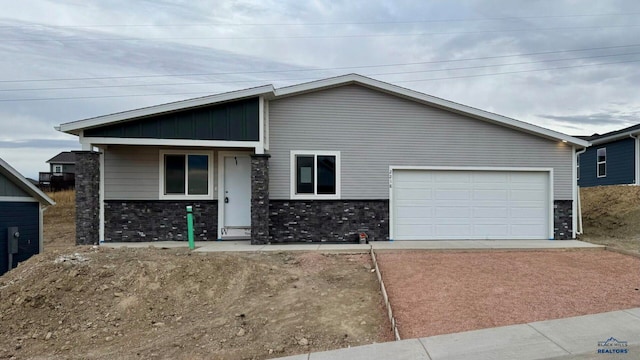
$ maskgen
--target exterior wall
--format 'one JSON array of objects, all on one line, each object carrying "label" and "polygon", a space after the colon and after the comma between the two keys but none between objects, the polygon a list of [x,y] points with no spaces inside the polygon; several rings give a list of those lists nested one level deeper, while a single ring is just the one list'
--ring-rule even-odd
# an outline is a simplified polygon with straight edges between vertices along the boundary
[{"label": "exterior wall", "polygon": [[100,199],[99,195],[100,187],[100,153],[89,151],[76,151],[77,169],[75,185],[76,199],[76,245],[85,245],[98,244],[99,240],[100,218],[99,214],[100,210]]},{"label": "exterior wall", "polygon": [[193,205],[194,223],[194,240],[199,241],[217,239],[217,214],[218,206],[217,201],[105,201],[105,242],[137,242],[170,240],[179,241],[187,241],[186,206]]},{"label": "exterior wall", "polygon": [[253,98],[209,106],[169,113],[165,113],[142,119],[124,122],[85,130],[83,134],[87,137],[149,138],[162,139],[217,140],[252,141],[259,141],[259,105],[258,98]]},{"label": "exterior wall", "polygon": [[269,223],[270,219],[269,214],[269,154],[251,155],[251,244],[265,244],[269,242]]},{"label": "exterior wall", "polygon": [[324,150],[341,152],[341,198],[353,200],[389,199],[388,174],[390,165],[411,166],[553,167],[554,171],[554,199],[572,200],[572,148],[565,144],[460,115],[355,85],[351,85],[277,100],[269,102],[270,144],[270,199],[287,200],[290,196],[290,150]]},{"label": "exterior wall", "polygon": [[159,148],[148,146],[109,146],[104,152],[104,178],[105,200],[159,200]]},{"label": "exterior wall", "polygon": [[[579,186],[586,187],[604,185],[629,184],[635,183],[635,139],[631,138],[624,139],[604,144],[594,145],[588,148],[587,151],[579,156],[580,168],[580,176],[578,182]],[[597,149],[606,148],[607,157],[606,158],[606,177],[597,178]]]},{"label": "exterior wall", "polygon": [[[218,148],[214,149],[204,148],[166,147],[150,146],[109,146],[104,150],[105,174],[104,178],[105,200],[159,200],[159,192],[160,150],[174,150],[187,151],[191,149],[196,151],[213,150],[213,172],[214,190],[217,186],[218,160],[218,151],[243,151],[248,149],[240,148]],[[214,191],[214,198],[217,197],[217,191]]]},{"label": "exterior wall", "polygon": [[566,200],[555,200],[554,203],[554,240],[565,240],[572,239],[572,215],[572,201]]},{"label": "exterior wall", "polygon": [[15,197],[32,197],[28,193],[24,191],[19,187],[11,180],[2,174],[0,174],[0,196]]},{"label": "exterior wall", "polygon": [[270,200],[270,242],[274,243],[287,242],[355,242],[359,240],[358,231],[367,227],[370,241],[388,240],[389,230],[389,204],[388,200],[284,200]]},{"label": "exterior wall", "polygon": [[13,267],[17,266],[18,262],[26,260],[33,255],[39,253],[39,202],[0,202],[0,276],[8,270],[8,246],[7,248],[8,235],[7,228],[15,226],[19,227],[20,236],[18,246],[18,254],[13,255]]}]

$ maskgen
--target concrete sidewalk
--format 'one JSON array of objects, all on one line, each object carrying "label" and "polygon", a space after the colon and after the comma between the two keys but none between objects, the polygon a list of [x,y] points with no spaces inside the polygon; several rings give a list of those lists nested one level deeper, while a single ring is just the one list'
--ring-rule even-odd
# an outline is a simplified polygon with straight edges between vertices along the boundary
[{"label": "concrete sidewalk", "polygon": [[[337,350],[291,356],[280,359],[295,360],[323,360],[327,359],[344,360],[384,360],[388,359],[409,360],[456,360],[461,359],[514,360],[552,359],[563,360],[612,359],[640,359],[640,307],[627,310],[516,325],[392,342],[382,343]],[[615,351],[612,353],[598,353],[598,350]],[[604,347],[601,343],[608,341],[609,345]],[[625,353],[615,353],[617,351],[628,351]]]},{"label": "concrete sidewalk", "polygon": [[[252,245],[248,241],[196,241],[196,252],[257,252],[280,251],[313,251],[336,252],[368,252],[371,247],[375,250],[464,250],[501,249],[524,250],[560,249],[604,249],[604,246],[575,240],[561,240],[557,241],[543,240],[473,240],[451,241],[381,241],[368,244],[333,244],[311,243]],[[115,248],[124,247],[143,248],[147,247],[172,248],[188,247],[188,243],[184,241],[159,241],[152,242],[102,243],[101,246]]]}]

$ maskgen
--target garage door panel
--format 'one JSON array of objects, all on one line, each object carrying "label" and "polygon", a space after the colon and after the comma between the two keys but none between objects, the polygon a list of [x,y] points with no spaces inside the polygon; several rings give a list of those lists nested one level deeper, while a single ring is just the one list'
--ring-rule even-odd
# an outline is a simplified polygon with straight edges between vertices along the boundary
[{"label": "garage door panel", "polygon": [[437,200],[452,200],[465,199],[465,200],[470,198],[471,190],[462,188],[458,189],[434,189],[434,194],[433,198]]},{"label": "garage door panel", "polygon": [[413,200],[417,199],[424,200],[428,200],[432,199],[432,189],[414,188],[399,188],[397,194],[397,200]]},{"label": "garage door panel", "polygon": [[486,200],[501,201],[505,201],[509,199],[509,191],[505,190],[493,189],[474,189],[472,195],[472,199],[477,200]]},{"label": "garage door panel", "polygon": [[441,170],[393,170],[393,202],[394,240],[429,239],[548,239],[548,225],[550,208],[549,199],[549,172],[515,171],[463,171]]}]

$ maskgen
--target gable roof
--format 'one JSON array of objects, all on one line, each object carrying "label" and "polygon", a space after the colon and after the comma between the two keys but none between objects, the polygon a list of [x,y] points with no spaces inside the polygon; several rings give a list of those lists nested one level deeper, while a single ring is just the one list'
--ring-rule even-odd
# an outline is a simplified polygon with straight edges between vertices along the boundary
[{"label": "gable roof", "polygon": [[145,117],[225,102],[238,100],[249,97],[263,96],[267,99],[271,100],[353,84],[362,86],[403,98],[467,116],[546,138],[565,142],[581,147],[586,147],[590,145],[588,141],[528,123],[433,96],[356,74],[349,74],[275,89],[273,85],[269,85],[237,91],[165,104],[77,121],[61,124],[57,129],[63,132],[79,135],[82,130]]},{"label": "gable roof", "polygon": [[7,177],[19,187],[30,195],[36,199],[42,204],[51,205],[55,205],[55,202],[23,176],[6,162],[0,158],[0,173]]},{"label": "gable roof", "polygon": [[595,145],[609,142],[625,138],[632,136],[636,136],[640,135],[640,123],[629,127],[614,131],[609,132],[604,134],[596,134],[586,137],[588,141],[592,142]]},{"label": "gable roof", "polygon": [[46,161],[46,163],[67,164],[75,164],[76,160],[75,159],[75,155],[73,152],[69,151],[65,151],[58,154],[52,158]]}]

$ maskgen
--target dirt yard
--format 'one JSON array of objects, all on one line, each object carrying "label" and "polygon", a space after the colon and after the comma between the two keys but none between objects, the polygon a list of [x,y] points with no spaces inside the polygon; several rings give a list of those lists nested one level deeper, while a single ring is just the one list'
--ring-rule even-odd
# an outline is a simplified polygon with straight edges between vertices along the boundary
[{"label": "dirt yard", "polygon": [[422,251],[378,252],[377,257],[402,338],[414,338],[551,319],[597,313],[636,307],[640,307],[640,258],[604,251],[588,251],[460,252],[451,253]]},{"label": "dirt yard", "polygon": [[580,238],[583,240],[616,248],[640,253],[640,186],[601,186],[597,187],[582,188],[580,192],[582,203],[584,235]]},{"label": "dirt yard", "polygon": [[34,257],[0,278],[0,358],[43,359],[262,359],[392,340],[382,305],[378,284],[368,254],[341,255],[312,253],[242,254],[196,254],[186,250],[150,249],[109,249],[93,247],[77,247],[70,251],[53,251]]}]

